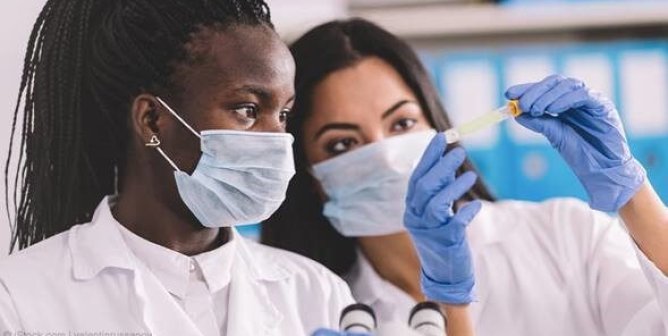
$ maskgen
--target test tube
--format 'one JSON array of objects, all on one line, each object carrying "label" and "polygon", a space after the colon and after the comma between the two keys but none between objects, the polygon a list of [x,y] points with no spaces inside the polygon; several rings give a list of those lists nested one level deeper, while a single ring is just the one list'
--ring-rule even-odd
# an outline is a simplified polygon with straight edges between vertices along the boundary
[{"label": "test tube", "polygon": [[445,131],[447,145],[453,143],[460,141],[463,137],[498,123],[511,117],[517,117],[522,113],[517,100],[511,100],[506,105],[472,120],[457,127],[451,128]]}]

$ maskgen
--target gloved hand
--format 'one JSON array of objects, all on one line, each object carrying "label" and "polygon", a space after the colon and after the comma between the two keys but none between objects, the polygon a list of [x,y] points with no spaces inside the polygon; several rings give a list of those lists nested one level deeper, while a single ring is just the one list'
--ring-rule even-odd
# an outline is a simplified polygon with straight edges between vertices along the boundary
[{"label": "gloved hand", "polygon": [[369,336],[369,334],[351,333],[322,328],[317,330],[311,335],[314,336]]},{"label": "gloved hand", "polygon": [[443,303],[456,304],[466,304],[473,301],[474,276],[471,256],[466,236],[466,227],[481,208],[480,201],[473,201],[463,206],[457,213],[453,213],[453,204],[473,186],[477,178],[475,173],[468,171],[455,179],[456,170],[464,162],[466,154],[462,148],[455,148],[445,155],[446,141],[444,133],[438,133],[431,141],[410,179],[406,199],[406,210],[404,216],[404,223],[416,246],[422,268],[421,281],[422,289],[427,298]]},{"label": "gloved hand", "polygon": [[520,107],[524,113],[515,119],[530,130],[543,134],[558,151],[574,172],[587,191],[591,208],[603,211],[616,211],[626,204],[644,182],[646,173],[638,161],[634,159],[629,149],[619,115],[614,106],[609,100],[591,91],[580,80],[553,75],[539,82],[517,85],[507,90],[506,95],[507,99],[518,99]]}]

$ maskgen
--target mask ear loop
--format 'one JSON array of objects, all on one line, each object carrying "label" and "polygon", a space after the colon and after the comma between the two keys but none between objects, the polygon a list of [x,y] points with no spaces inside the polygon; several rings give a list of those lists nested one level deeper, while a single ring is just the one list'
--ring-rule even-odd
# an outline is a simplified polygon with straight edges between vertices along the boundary
[{"label": "mask ear loop", "polygon": [[[157,96],[155,96],[158,102],[165,108],[183,125],[192,133],[201,140],[201,135],[195,130],[178,114],[167,104],[164,100]],[[155,133],[146,145],[146,146],[155,148],[164,159],[177,171],[181,171],[176,165],[166,154],[159,146],[160,145],[160,141]]]},{"label": "mask ear loop", "polygon": [[163,150],[159,147],[161,143],[157,135],[153,134],[150,139],[148,143],[145,144],[146,148],[147,147],[155,148],[162,157],[172,166],[175,171],[181,171],[176,165],[166,154]]},{"label": "mask ear loop", "polygon": [[190,131],[196,136],[201,139],[201,135],[196,131],[179,115],[164,101],[160,98],[160,97],[156,96],[155,97],[160,104],[164,107],[181,123]]}]

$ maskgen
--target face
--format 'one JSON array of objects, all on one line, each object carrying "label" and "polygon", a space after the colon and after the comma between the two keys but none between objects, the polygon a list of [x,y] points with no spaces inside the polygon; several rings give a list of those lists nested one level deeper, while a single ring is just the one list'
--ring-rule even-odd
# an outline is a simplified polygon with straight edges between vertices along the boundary
[{"label": "face", "polygon": [[294,62],[287,48],[270,29],[263,26],[236,26],[223,31],[207,29],[197,34],[185,48],[192,54],[191,61],[178,67],[174,76],[182,92],[177,102],[179,111],[196,130],[217,129],[226,129],[267,132],[284,132],[287,116],[291,109],[294,98]]},{"label": "face", "polygon": [[[173,77],[178,93],[177,97],[160,97],[191,126],[197,131],[223,129],[257,132],[284,132],[287,118],[294,100],[294,62],[287,48],[270,29],[263,26],[235,26],[224,30],[207,28],[196,34],[186,46],[190,58],[176,67]],[[146,142],[152,134],[157,134],[161,141],[161,146],[181,170],[192,173],[200,156],[199,139],[189,131],[150,95],[146,100],[152,111],[135,113],[139,130],[139,142]]]},{"label": "face", "polygon": [[[176,93],[171,96],[160,97],[196,131],[223,129],[257,132],[284,132],[287,118],[294,100],[294,83],[295,65],[289,50],[269,28],[262,26],[242,26],[219,29],[206,28],[196,33],[186,47],[189,56],[187,60],[178,65],[172,75]],[[141,183],[149,183],[159,198],[167,197],[172,204],[179,200],[173,175],[173,168],[155,150],[144,146],[154,133],[159,137],[162,149],[175,163],[178,168],[188,173],[193,173],[201,155],[199,139],[158,103],[153,95],[145,94],[137,97],[133,104],[132,116],[135,132],[134,153],[130,153],[130,162],[135,162],[137,170],[142,170],[145,178]]]},{"label": "face", "polygon": [[350,67],[332,73],[316,86],[313,94],[311,114],[304,124],[303,138],[307,159],[310,164],[315,164],[360,147],[393,136],[432,128],[424,114],[414,94],[394,68],[386,62],[377,57],[369,57]]},{"label": "face", "polygon": [[[284,132],[288,115],[291,109],[294,98],[294,62],[286,46],[281,42],[273,31],[263,26],[238,26],[221,31],[217,30],[203,30],[186,47],[193,56],[194,64],[184,64],[177,68],[174,77],[180,88],[179,99],[173,102],[167,101],[196,131],[215,129],[225,129],[260,132]],[[195,168],[199,155],[199,140],[171,116],[163,113],[165,127],[163,143],[170,144],[178,147],[173,149],[174,153],[181,153],[183,159],[176,158],[189,173]]]}]

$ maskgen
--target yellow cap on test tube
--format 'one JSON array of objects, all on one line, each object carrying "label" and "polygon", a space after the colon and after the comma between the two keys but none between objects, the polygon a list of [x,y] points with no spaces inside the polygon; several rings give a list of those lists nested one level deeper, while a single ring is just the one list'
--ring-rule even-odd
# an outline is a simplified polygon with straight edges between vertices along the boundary
[{"label": "yellow cap on test tube", "polygon": [[509,109],[510,115],[513,117],[518,117],[522,112],[519,106],[519,101],[517,100],[510,100],[507,105]]}]

